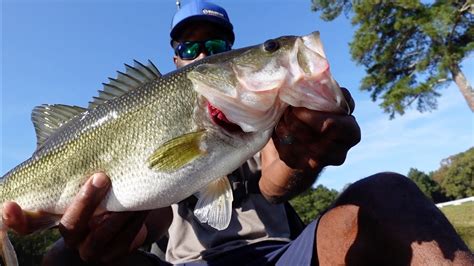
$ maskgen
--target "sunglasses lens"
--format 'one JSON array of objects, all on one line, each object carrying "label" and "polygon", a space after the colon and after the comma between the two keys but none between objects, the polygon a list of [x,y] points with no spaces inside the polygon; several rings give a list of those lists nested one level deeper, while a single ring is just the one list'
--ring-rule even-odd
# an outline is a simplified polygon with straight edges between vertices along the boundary
[{"label": "sunglasses lens", "polygon": [[210,55],[221,53],[230,50],[230,46],[226,41],[222,40],[214,39],[216,40],[209,40],[204,43],[205,47],[209,55]]},{"label": "sunglasses lens", "polygon": [[192,60],[198,57],[204,47],[206,55],[211,55],[221,53],[230,50],[230,46],[227,41],[216,39],[208,40],[204,42],[197,41],[193,41],[181,43],[177,46],[176,50],[176,54],[182,59],[187,60]]},{"label": "sunglasses lens", "polygon": [[180,58],[187,60],[191,60],[196,58],[199,54],[200,50],[200,44],[196,42],[185,42],[187,43],[182,43],[178,45],[177,50],[177,54],[178,54]]}]

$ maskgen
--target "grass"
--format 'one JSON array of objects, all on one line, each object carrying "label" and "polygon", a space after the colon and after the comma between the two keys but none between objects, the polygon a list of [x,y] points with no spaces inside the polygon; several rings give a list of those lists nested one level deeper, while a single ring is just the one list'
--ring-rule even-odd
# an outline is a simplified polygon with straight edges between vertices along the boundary
[{"label": "grass", "polygon": [[474,202],[467,202],[460,205],[454,205],[442,207],[440,210],[445,214],[448,219],[453,225],[460,236],[468,246],[472,252],[474,249]]}]

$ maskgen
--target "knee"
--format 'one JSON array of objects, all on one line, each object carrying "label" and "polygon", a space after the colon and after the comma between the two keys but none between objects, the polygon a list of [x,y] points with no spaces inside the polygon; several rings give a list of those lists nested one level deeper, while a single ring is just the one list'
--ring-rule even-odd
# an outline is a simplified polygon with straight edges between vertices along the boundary
[{"label": "knee", "polygon": [[415,183],[405,176],[397,173],[391,172],[382,172],[365,178],[360,180],[349,186],[348,190],[360,191],[365,193],[370,192],[376,192],[381,194],[397,192],[395,193],[411,191],[418,189]]},{"label": "knee", "polygon": [[405,176],[394,172],[382,172],[365,178],[358,181],[349,186],[340,196],[338,199],[339,203],[347,204],[348,203],[359,205],[360,202],[379,202],[381,201],[387,203],[391,201],[396,201],[420,198],[425,198],[424,194],[420,191],[414,182]]}]

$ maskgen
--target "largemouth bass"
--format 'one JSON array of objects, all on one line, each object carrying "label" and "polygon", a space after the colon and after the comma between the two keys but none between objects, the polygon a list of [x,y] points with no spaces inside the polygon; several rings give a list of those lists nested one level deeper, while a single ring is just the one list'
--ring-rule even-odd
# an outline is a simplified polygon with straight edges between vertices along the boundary
[{"label": "largemouth bass", "polygon": [[[146,66],[137,62],[132,66],[126,65],[126,72],[111,80],[86,108],[63,105],[44,105],[34,108],[32,116],[36,131],[38,147],[30,158],[3,176],[0,185],[0,202],[15,201],[26,211],[52,214],[47,226],[56,224],[80,188],[92,173],[102,171],[110,177],[113,185],[101,206],[108,211],[134,211],[161,208],[178,202],[196,193],[199,199],[194,212],[198,219],[219,230],[225,229],[229,224],[232,211],[232,190],[225,176],[241,165],[261,149],[267,143],[278,120],[289,105],[327,112],[348,113],[349,108],[338,85],[331,76],[318,31],[304,37],[286,36],[270,40],[262,44],[211,56],[163,76],[152,64]],[[8,247],[8,239],[5,235],[6,228],[2,227],[3,248]]]}]

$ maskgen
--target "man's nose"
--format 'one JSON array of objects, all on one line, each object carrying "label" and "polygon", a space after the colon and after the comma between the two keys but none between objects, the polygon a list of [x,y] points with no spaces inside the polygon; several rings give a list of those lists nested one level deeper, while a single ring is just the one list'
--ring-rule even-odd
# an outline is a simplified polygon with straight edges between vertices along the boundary
[{"label": "man's nose", "polygon": [[208,55],[203,52],[201,52],[196,58],[195,60],[197,60],[205,58],[205,57]]}]

